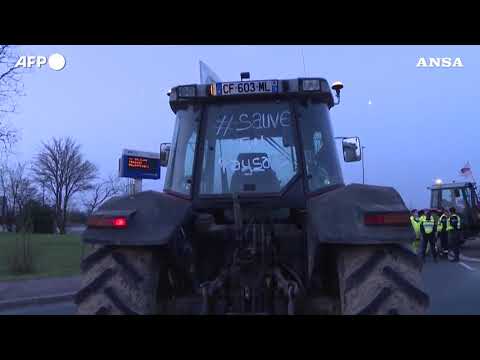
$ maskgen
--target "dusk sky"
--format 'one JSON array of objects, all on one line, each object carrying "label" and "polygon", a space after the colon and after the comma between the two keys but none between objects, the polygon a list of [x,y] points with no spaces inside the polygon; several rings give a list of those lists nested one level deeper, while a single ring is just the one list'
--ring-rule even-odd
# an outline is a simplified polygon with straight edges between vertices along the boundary
[{"label": "dusk sky", "polygon": [[[58,52],[66,58],[66,68],[56,72],[46,66],[30,71],[24,78],[25,97],[18,99],[18,113],[9,118],[21,132],[21,138],[16,146],[17,158],[23,161],[30,160],[40,149],[41,141],[47,141],[53,136],[71,136],[81,145],[85,157],[97,165],[103,176],[117,173],[118,159],[123,148],[158,152],[160,142],[171,142],[174,120],[166,93],[173,86],[199,82],[199,60],[205,61],[224,81],[240,81],[240,72],[249,71],[252,79],[283,79],[307,76],[324,77],[331,83],[337,80],[344,82],[341,104],[331,110],[331,117],[335,136],[359,136],[365,148],[365,177],[368,184],[394,186],[400,193],[408,207],[429,207],[429,194],[426,188],[437,178],[460,181],[459,170],[469,160],[474,174],[480,176],[479,126],[480,116],[480,46],[172,46],[19,46],[19,55],[50,55]],[[416,68],[419,57],[460,57],[464,68]],[[344,163],[341,156],[345,183],[362,183],[362,163]],[[144,181],[144,189],[162,190],[165,172],[162,168],[162,179],[158,181]],[[303,48],[305,71],[302,59]]]}]

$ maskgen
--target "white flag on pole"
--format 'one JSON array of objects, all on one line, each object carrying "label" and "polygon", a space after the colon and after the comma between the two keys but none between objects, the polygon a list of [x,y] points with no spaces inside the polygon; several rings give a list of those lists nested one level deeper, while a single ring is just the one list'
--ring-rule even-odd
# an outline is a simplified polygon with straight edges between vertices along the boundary
[{"label": "white flag on pole", "polygon": [[222,82],[221,81],[217,74],[210,69],[206,64],[201,61],[199,62],[200,68],[200,83],[203,84],[209,84],[218,82]]},{"label": "white flag on pole", "polygon": [[469,177],[472,176],[471,166],[470,165],[468,161],[460,170],[460,175],[465,177]]}]

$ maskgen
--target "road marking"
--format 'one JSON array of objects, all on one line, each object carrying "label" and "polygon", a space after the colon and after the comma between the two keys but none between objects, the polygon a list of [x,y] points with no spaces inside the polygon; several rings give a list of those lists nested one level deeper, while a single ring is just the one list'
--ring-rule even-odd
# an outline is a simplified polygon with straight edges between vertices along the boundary
[{"label": "road marking", "polygon": [[460,257],[462,260],[476,262],[480,262],[480,259],[478,258],[473,258],[462,255],[460,255]]},{"label": "road marking", "polygon": [[476,269],[471,267],[468,265],[462,262],[458,262],[458,264],[466,268],[471,271],[476,271]]}]

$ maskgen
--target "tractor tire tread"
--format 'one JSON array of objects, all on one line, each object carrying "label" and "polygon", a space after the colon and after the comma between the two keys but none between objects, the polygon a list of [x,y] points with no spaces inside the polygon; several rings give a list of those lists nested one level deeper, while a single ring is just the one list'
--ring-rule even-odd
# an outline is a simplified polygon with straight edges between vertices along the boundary
[{"label": "tractor tire tread", "polygon": [[92,294],[100,288],[110,279],[114,276],[115,272],[113,269],[107,269],[103,272],[91,282],[76,293],[74,301],[77,305],[84,301]]},{"label": "tractor tire tread", "polygon": [[164,269],[162,257],[158,256],[155,250],[150,248],[114,247],[103,246],[97,249],[86,258],[82,268],[83,286],[76,294],[75,299],[78,314],[95,315],[120,315],[153,314],[157,312],[158,306],[158,295],[161,269]]},{"label": "tractor tire tread", "polygon": [[362,315],[368,315],[375,314],[386,299],[390,296],[392,292],[390,288],[387,287],[382,289],[378,295],[368,304],[357,314]]},{"label": "tractor tire tread", "polygon": [[111,250],[107,247],[101,247],[96,250],[90,254],[81,261],[81,270],[82,272],[86,272],[93,266],[111,253]]},{"label": "tractor tire tread", "polygon": [[346,279],[345,291],[347,292],[351,290],[354,286],[360,282],[363,282],[369,275],[373,271],[374,271],[379,262],[384,258],[384,254],[380,251],[376,251],[366,262]]},{"label": "tractor tire tread", "polygon": [[339,285],[341,309],[341,313],[350,315],[397,314],[424,314],[429,305],[429,295],[424,291],[421,273],[421,264],[418,258],[409,250],[404,248],[400,245],[372,245],[360,246],[340,247],[337,254],[337,270]]},{"label": "tractor tire tread", "polygon": [[122,254],[117,252],[113,252],[112,255],[113,259],[120,265],[124,271],[124,274],[128,277],[130,281],[134,284],[142,282],[144,278],[142,277],[128,261],[126,257]]},{"label": "tractor tire tread", "polygon": [[114,289],[113,287],[106,287],[104,291],[105,294],[109,299],[123,314],[128,315],[139,315],[139,313],[138,313],[133,310],[122,301],[117,293]]},{"label": "tractor tire tread", "polygon": [[403,290],[407,294],[421,305],[424,306],[429,306],[429,296],[423,291],[416,286],[411,283],[403,277],[397,272],[389,266],[383,267],[383,272],[385,276],[389,278]]}]

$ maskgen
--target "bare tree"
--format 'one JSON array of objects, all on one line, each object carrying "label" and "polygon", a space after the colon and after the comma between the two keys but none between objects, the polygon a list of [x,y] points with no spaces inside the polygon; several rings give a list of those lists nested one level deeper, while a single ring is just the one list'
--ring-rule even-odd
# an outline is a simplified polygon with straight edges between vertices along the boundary
[{"label": "bare tree", "polygon": [[6,163],[2,163],[0,167],[0,187],[2,194],[3,201],[2,206],[3,206],[2,211],[2,223],[3,229],[4,231],[8,229],[7,223],[7,219],[9,211],[8,206],[8,200],[7,196],[8,188],[8,184],[7,180],[8,178],[8,167]]},{"label": "bare tree", "polygon": [[[36,200],[37,190],[28,175],[26,170],[27,168],[27,163],[18,163],[10,167],[7,163],[3,163],[0,167],[0,188],[1,194],[5,200],[5,211],[8,216],[15,216],[22,213],[25,205],[31,200]],[[2,219],[4,226],[6,226],[6,219]]]},{"label": "bare tree", "polygon": [[102,204],[108,199],[113,196],[121,194],[125,192],[125,187],[121,180],[117,177],[113,176],[109,176],[108,179],[100,181],[93,185],[93,187],[89,194],[83,199],[83,204],[87,211],[87,215],[91,214]]},{"label": "bare tree", "polygon": [[21,213],[25,205],[29,200],[33,200],[35,198],[37,191],[32,182],[28,177],[26,171],[27,163],[18,163],[15,165],[6,169],[6,176],[7,198],[10,204],[10,208],[14,216]]},{"label": "bare tree", "polygon": [[11,210],[13,216],[15,216],[17,212],[18,194],[19,194],[20,184],[22,180],[24,173],[24,165],[18,163],[16,167],[6,167],[6,182],[7,192],[6,190],[8,206]]},{"label": "bare tree", "polygon": [[16,98],[23,94],[23,85],[21,81],[21,75],[26,70],[19,67],[15,67],[18,57],[14,47],[10,45],[0,45],[0,142],[3,146],[4,150],[8,150],[17,140],[17,130],[12,127],[5,119],[5,115],[16,112]]},{"label": "bare tree", "polygon": [[55,202],[55,211],[57,224],[61,233],[64,234],[65,232],[69,202],[72,196],[80,192],[92,189],[92,183],[97,176],[97,169],[94,164],[84,159],[80,151],[80,147],[71,137],[55,139],[54,137],[49,143],[42,143],[43,147],[39,154],[37,155],[32,168],[37,183],[43,184],[46,190],[53,195]]},{"label": "bare tree", "polygon": [[38,200],[38,192],[33,183],[31,179],[26,177],[21,179],[19,189],[17,196],[17,207],[19,213],[23,213],[24,208],[30,201],[34,200]]}]

